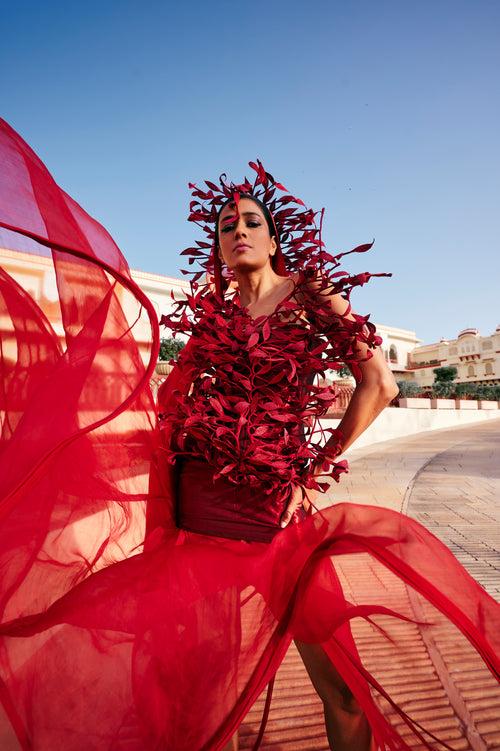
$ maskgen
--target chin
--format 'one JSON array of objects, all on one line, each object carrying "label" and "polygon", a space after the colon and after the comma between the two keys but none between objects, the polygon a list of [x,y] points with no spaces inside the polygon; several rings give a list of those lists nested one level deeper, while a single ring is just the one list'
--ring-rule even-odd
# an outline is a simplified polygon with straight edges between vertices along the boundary
[{"label": "chin", "polygon": [[248,273],[262,269],[267,265],[265,260],[260,261],[253,259],[249,258],[241,257],[236,264],[235,263],[231,270],[236,273]]}]

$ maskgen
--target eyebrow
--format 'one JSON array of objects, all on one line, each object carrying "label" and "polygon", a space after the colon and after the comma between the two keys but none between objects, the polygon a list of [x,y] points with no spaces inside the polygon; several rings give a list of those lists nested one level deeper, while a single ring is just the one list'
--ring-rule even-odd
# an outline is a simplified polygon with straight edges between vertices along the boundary
[{"label": "eyebrow", "polygon": [[[249,211],[245,212],[240,212],[240,215],[245,216],[254,215],[258,217],[259,218],[261,218],[261,215],[256,211]],[[232,219],[237,215],[235,214],[224,217],[224,218],[221,219],[222,222],[229,221],[227,220]]]}]

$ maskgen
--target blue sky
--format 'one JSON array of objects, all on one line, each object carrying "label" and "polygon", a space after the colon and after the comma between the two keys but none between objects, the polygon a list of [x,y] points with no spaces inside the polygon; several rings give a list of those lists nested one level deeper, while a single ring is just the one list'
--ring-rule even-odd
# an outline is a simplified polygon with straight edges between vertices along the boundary
[{"label": "blue sky", "polygon": [[419,3],[401,2],[272,1],[191,3],[143,2],[21,2],[1,6],[3,30],[0,63],[2,114],[41,156],[60,184],[109,229],[133,268],[179,276],[179,252],[199,234],[186,221],[189,197],[187,182],[216,178],[223,171],[237,181],[250,172],[246,163],[259,156],[268,170],[311,207],[326,207],[324,236],[331,253],[375,239],[371,252],[346,258],[349,271],[393,272],[392,278],[373,279],[352,296],[354,308],[380,322],[413,330],[426,342],[456,335],[460,329],[473,325],[486,335],[499,323],[500,154],[499,139],[500,4],[496,1],[428,0]]}]

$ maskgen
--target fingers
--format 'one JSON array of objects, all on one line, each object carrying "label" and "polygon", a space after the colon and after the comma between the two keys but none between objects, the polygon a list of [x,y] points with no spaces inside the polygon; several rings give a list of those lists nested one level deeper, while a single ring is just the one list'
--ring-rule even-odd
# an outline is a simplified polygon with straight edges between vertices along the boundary
[{"label": "fingers", "polygon": [[302,505],[303,499],[303,491],[301,486],[296,485],[292,493],[290,500],[284,513],[281,518],[280,525],[282,528],[286,527],[292,518],[296,510]]}]

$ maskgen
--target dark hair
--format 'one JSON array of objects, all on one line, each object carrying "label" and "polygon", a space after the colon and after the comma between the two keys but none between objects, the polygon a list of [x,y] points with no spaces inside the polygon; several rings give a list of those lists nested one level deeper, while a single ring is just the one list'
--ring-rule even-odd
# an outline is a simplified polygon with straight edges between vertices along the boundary
[{"label": "dark hair", "polygon": [[[260,200],[251,194],[241,193],[240,198],[245,198],[251,200],[260,207],[266,220],[270,236],[275,237],[279,246],[280,243],[280,239],[269,208]],[[215,241],[216,247],[219,247],[219,240],[218,236],[219,232],[219,224],[220,216],[224,208],[225,208],[229,205],[235,205],[235,202],[233,198],[229,198],[221,207],[218,212],[215,225]]]}]

